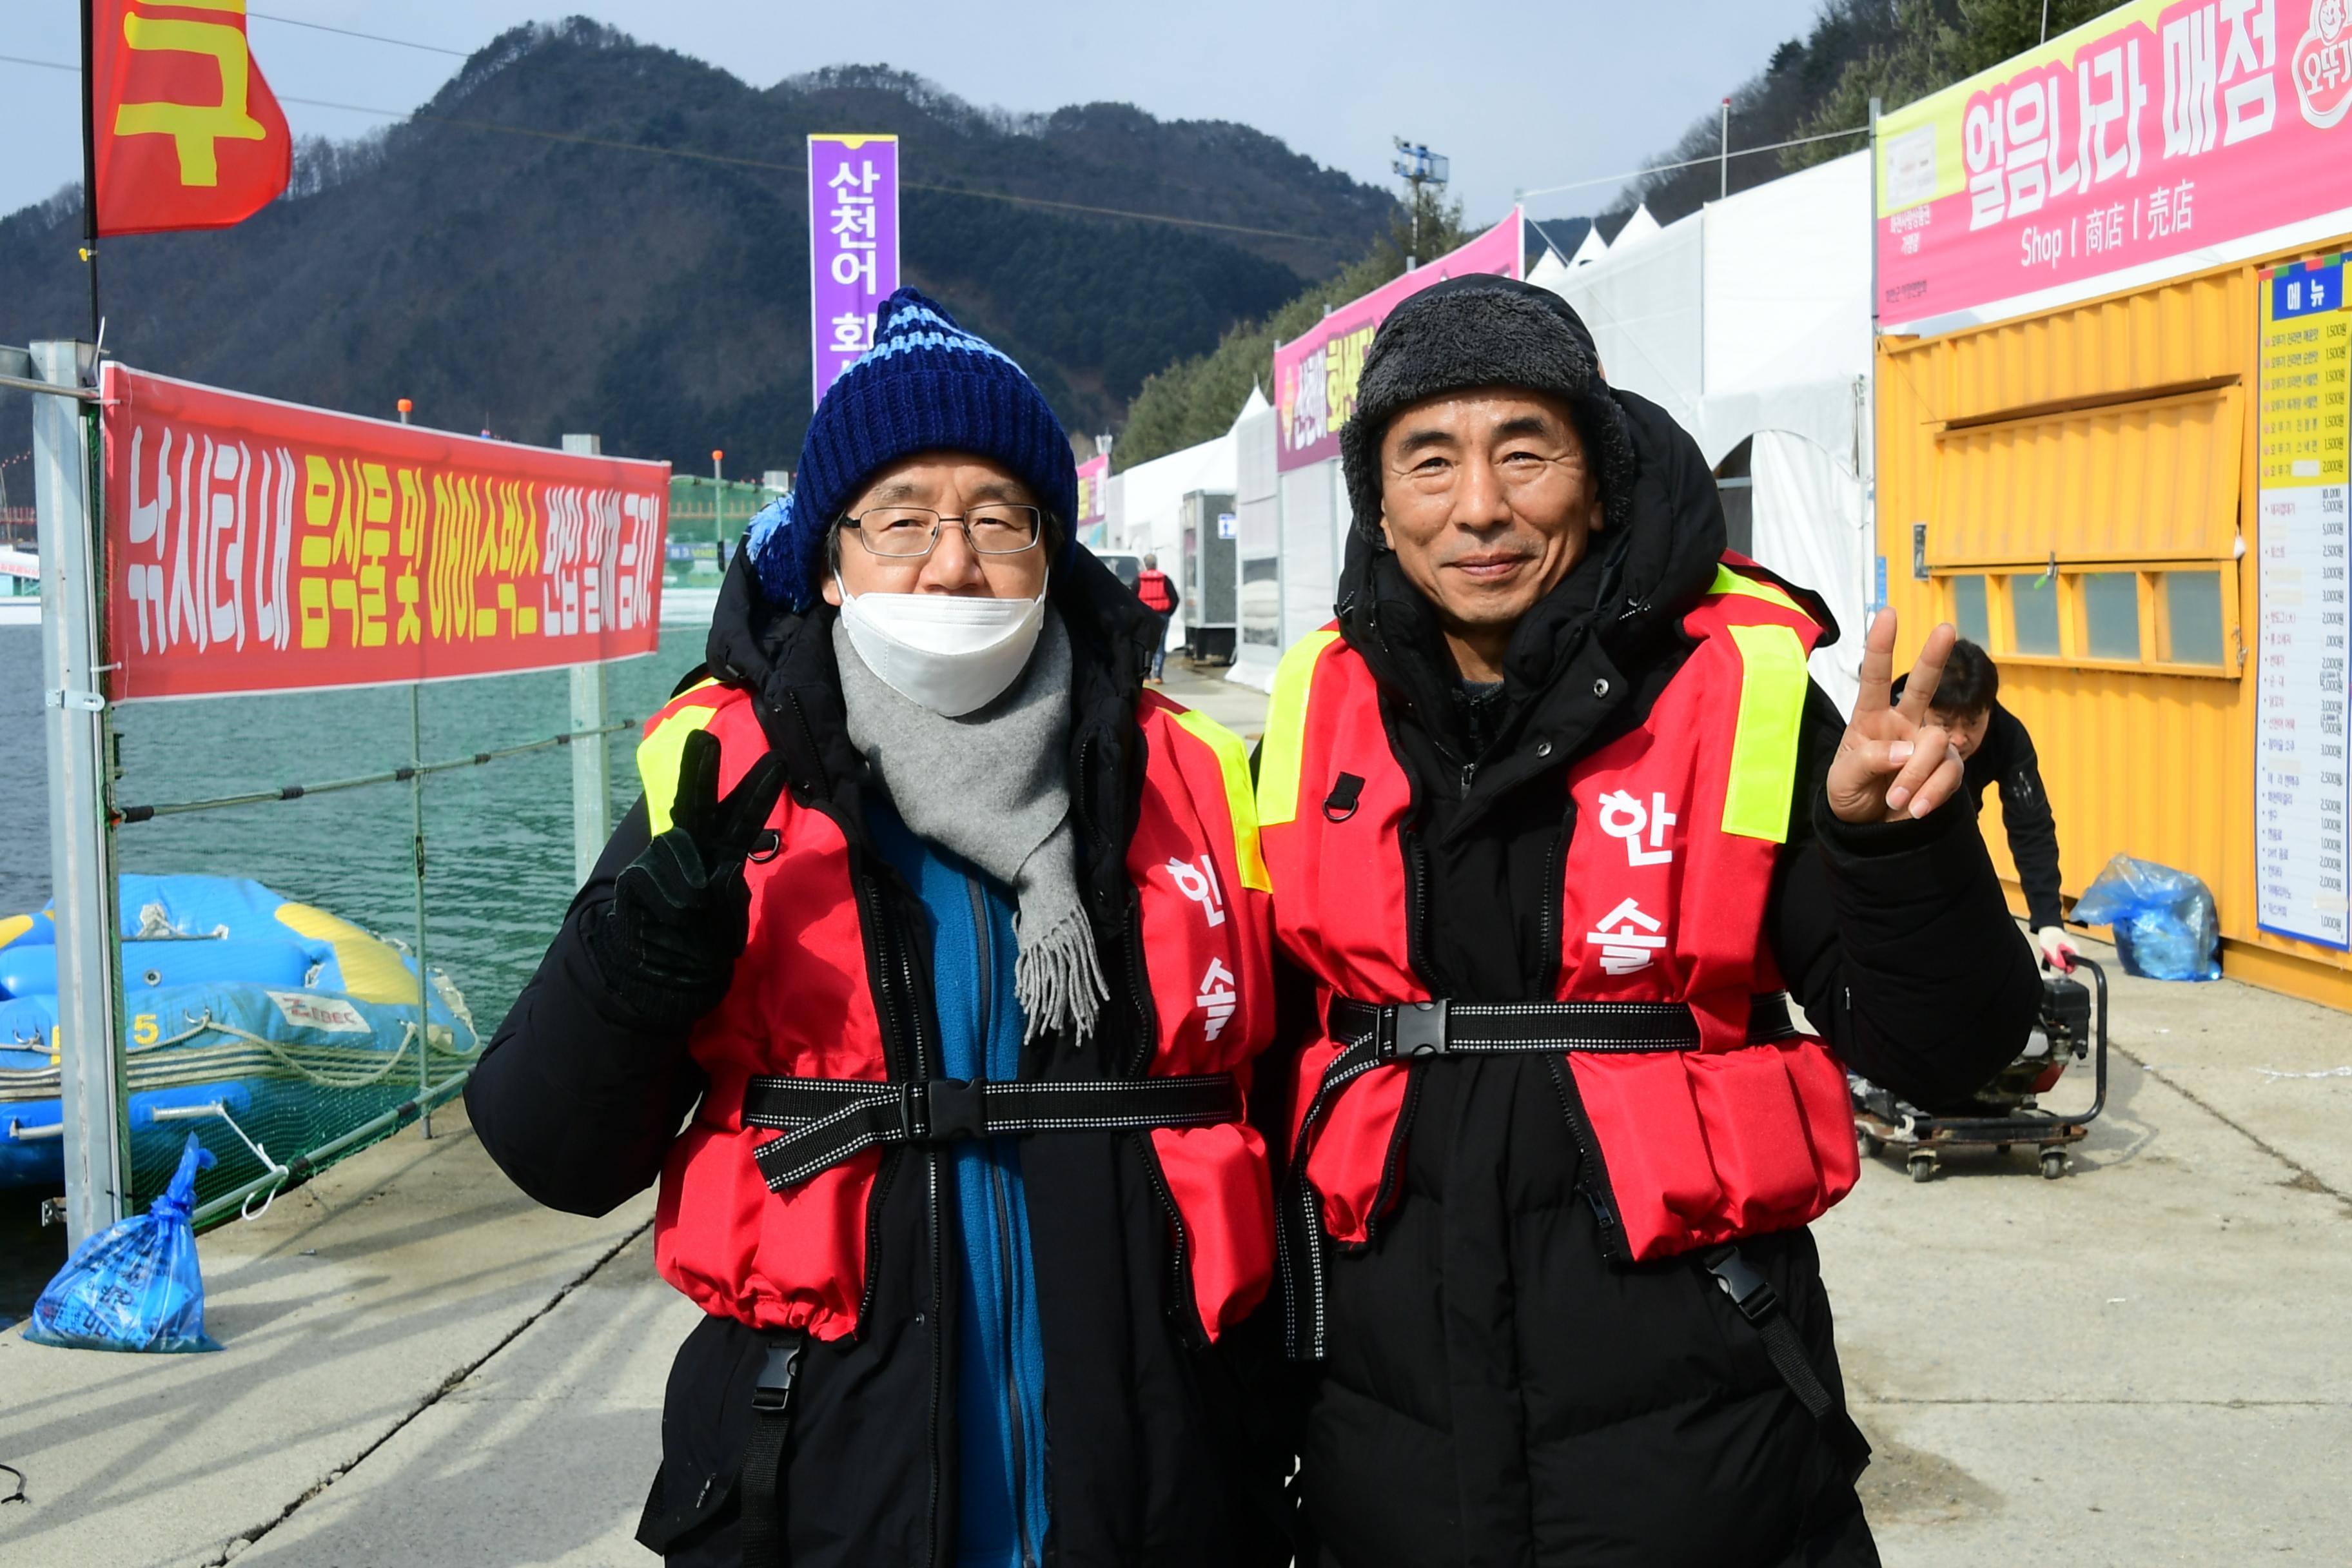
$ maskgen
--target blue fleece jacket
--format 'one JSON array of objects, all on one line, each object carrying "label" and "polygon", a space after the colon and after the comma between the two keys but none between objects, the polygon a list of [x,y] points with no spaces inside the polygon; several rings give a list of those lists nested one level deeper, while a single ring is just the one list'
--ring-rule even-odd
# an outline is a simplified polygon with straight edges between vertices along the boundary
[{"label": "blue fleece jacket", "polygon": [[[952,1147],[951,1163],[961,1285],[957,1330],[957,1568],[1033,1568],[1044,1559],[1047,1524],[1043,1349],[1017,1140],[961,1141]],[[944,1076],[950,1079],[1005,1080],[1016,1078],[1025,1018],[1013,989],[1014,902],[1008,889],[967,862],[913,835],[887,805],[877,803],[866,813],[873,841],[926,906]]]}]

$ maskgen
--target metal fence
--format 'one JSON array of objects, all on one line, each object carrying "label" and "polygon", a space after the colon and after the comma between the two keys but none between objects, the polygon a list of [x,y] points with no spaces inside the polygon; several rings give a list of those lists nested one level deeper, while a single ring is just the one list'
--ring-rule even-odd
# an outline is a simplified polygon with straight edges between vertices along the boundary
[{"label": "metal fence", "polygon": [[[184,1131],[195,1132],[217,1161],[199,1183],[199,1226],[249,1213],[321,1168],[415,1121],[430,1136],[432,1110],[461,1089],[479,1047],[461,994],[433,965],[428,942],[425,791],[428,779],[564,747],[572,756],[573,881],[586,878],[611,831],[609,739],[632,722],[608,720],[606,667],[571,667],[569,728],[524,742],[429,760],[424,754],[420,687],[407,688],[407,762],[369,773],[151,803],[119,802],[120,752],[104,687],[102,479],[93,357],[84,344],[49,343],[0,353],[0,385],[34,392],[35,469],[42,610],[42,722],[47,763],[57,1000],[46,1068],[0,1072],[0,1100],[42,1093],[59,1103],[59,1120],[35,1126],[0,1113],[0,1136],[16,1142],[57,1138],[64,1158],[63,1216],[73,1246],[162,1193]],[[320,1045],[316,1030],[295,1039],[216,1007],[141,1010],[125,1005],[124,944],[210,937],[120,906],[116,834],[177,818],[404,784],[408,831],[380,847],[406,859],[414,907],[407,932],[380,934],[295,903],[327,931],[347,984],[346,949],[373,976],[343,1015],[369,1044]],[[593,451],[593,439],[566,437],[568,449]]]}]

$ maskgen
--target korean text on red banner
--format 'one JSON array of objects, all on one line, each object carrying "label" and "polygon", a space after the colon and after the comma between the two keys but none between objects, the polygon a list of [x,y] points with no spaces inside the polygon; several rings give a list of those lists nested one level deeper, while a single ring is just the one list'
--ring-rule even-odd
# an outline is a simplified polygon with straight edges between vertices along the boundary
[{"label": "korean text on red banner", "polygon": [[2352,6],[2346,0],[2133,0],[2061,37],[1879,121],[1876,231],[1880,317],[1884,325],[1914,324],[2221,247],[2352,206],[2343,171],[2352,150]]},{"label": "korean text on red banner", "polygon": [[105,515],[112,700],[122,700],[411,682],[558,667],[651,653],[658,642],[660,564],[667,504],[667,464],[572,455],[302,407],[146,374],[110,363],[104,367]]},{"label": "korean text on red banner", "polygon": [[1338,455],[1339,431],[1353,413],[1363,360],[1378,327],[1399,303],[1419,290],[1453,277],[1476,272],[1522,278],[1524,259],[1520,209],[1515,208],[1505,220],[1454,250],[1328,313],[1305,335],[1275,350],[1277,470],[1287,471]]}]

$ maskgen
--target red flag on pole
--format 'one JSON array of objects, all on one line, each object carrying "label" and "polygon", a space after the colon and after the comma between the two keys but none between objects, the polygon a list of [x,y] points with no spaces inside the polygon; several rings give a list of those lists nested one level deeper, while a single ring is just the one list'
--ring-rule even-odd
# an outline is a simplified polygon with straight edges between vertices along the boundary
[{"label": "red flag on pole", "polygon": [[245,0],[94,0],[91,38],[91,105],[99,236],[234,226],[275,198],[291,176],[291,137],[284,114],[248,50]]}]

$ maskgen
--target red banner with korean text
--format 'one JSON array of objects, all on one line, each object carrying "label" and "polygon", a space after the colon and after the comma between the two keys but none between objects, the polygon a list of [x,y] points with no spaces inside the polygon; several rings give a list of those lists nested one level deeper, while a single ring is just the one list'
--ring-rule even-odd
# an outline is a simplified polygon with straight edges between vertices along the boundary
[{"label": "red banner with korean text", "polygon": [[668,464],[573,455],[304,407],[144,374],[108,363],[102,374],[110,697],[113,701],[412,682],[559,667],[653,652],[659,636],[660,567],[667,519]]},{"label": "red banner with korean text", "polygon": [[1880,118],[1876,150],[1879,314],[1885,327],[1909,326],[2179,258],[2185,266],[2212,264],[2225,248],[2351,207],[2352,0],[2134,0],[1991,69]]}]

